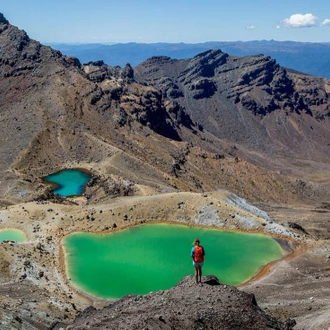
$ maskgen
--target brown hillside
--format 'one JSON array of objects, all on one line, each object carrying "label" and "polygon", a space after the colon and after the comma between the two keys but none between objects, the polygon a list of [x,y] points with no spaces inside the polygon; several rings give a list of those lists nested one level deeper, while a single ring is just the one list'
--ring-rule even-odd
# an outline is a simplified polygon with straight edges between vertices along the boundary
[{"label": "brown hillside", "polygon": [[[328,193],[313,183],[304,183],[304,192],[297,177],[316,172],[321,174],[327,170],[329,132],[327,118],[328,99],[326,92],[328,80],[289,74],[272,60],[262,56],[243,58],[232,57],[218,51],[209,51],[190,60],[177,61],[166,58],[152,58],[133,70],[129,65],[122,69],[109,67],[100,62],[81,65],[76,59],[67,57],[30,39],[26,33],[9,24],[2,24],[0,39],[2,47],[1,78],[1,165],[2,177],[0,193],[3,202],[31,199],[37,195],[41,176],[65,167],[86,167],[107,180],[116,175],[135,184],[150,185],[158,191],[205,191],[225,188],[253,201],[285,201],[326,197]],[[315,100],[310,100],[311,90],[306,87],[317,81],[318,85],[314,90]],[[300,98],[307,104],[305,109]],[[251,97],[250,105],[245,101]]]}]

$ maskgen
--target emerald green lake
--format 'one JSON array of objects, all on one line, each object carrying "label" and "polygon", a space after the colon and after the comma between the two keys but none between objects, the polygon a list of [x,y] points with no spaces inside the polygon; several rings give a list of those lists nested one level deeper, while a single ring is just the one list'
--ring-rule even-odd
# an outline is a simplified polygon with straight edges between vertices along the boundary
[{"label": "emerald green lake", "polygon": [[231,232],[178,225],[160,224],[145,224],[109,234],[97,234],[77,232],[64,237],[62,242],[66,260],[67,274],[75,286],[81,290],[93,296],[104,298],[119,298],[128,294],[145,294],[149,292],[167,289],[173,286],[186,275],[194,274],[194,269],[190,255],[194,238],[199,237],[206,252],[203,275],[216,275],[222,283],[233,285],[241,284],[256,274],[262,266],[283,256],[283,252],[279,244],[273,239],[265,235]]},{"label": "emerald green lake", "polygon": [[64,197],[74,196],[77,195],[81,195],[84,191],[85,186],[92,176],[83,171],[76,169],[67,169],[47,176],[42,179],[47,182],[53,183],[57,186],[53,191],[54,193]]},{"label": "emerald green lake", "polygon": [[20,230],[14,229],[2,229],[4,230],[0,230],[0,242],[7,240],[10,240],[15,241],[18,243],[24,242],[28,239],[27,238],[24,232]]}]

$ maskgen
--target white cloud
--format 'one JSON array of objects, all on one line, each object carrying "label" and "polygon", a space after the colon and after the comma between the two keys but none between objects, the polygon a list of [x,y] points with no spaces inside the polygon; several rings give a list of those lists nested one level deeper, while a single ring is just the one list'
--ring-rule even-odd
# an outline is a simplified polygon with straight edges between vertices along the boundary
[{"label": "white cloud", "polygon": [[276,29],[280,29],[281,27],[282,26],[278,25],[277,24]]},{"label": "white cloud", "polygon": [[255,29],[257,28],[253,25],[248,25],[250,26],[246,26],[246,29],[251,30]]},{"label": "white cloud", "polygon": [[312,13],[308,13],[304,15],[302,14],[295,14],[290,16],[290,18],[287,18],[282,21],[283,25],[286,27],[292,28],[311,27],[316,25],[317,17],[311,14]]},{"label": "white cloud", "polygon": [[321,24],[321,26],[326,26],[326,25],[330,26],[330,19],[325,19]]}]

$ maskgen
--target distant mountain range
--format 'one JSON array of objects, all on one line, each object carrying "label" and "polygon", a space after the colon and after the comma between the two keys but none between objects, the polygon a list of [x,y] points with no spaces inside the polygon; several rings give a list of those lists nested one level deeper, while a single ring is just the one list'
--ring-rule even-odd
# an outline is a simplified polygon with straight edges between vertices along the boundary
[{"label": "distant mountain range", "polygon": [[218,49],[231,55],[239,56],[254,55],[262,54],[273,58],[282,66],[289,68],[308,74],[326,78],[330,78],[330,43],[314,43],[287,41],[261,40],[263,41],[209,42],[193,44],[179,43],[157,43],[149,44],[137,43],[115,44],[110,45],[100,44],[82,44],[78,45],[60,44],[48,44],[52,47],[60,51],[65,55],[77,57],[82,63],[87,63],[93,61],[103,60],[107,65],[124,67],[128,62],[131,66],[136,66],[152,56],[168,56],[175,59],[185,59],[190,58],[200,53],[211,49],[218,50]]}]

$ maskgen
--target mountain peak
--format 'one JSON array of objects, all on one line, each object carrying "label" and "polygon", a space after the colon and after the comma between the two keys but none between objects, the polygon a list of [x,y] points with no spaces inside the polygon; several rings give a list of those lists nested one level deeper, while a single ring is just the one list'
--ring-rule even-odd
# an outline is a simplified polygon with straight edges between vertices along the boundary
[{"label": "mountain peak", "polygon": [[4,16],[1,12],[0,15],[0,23],[3,24],[9,24],[9,22]]}]

